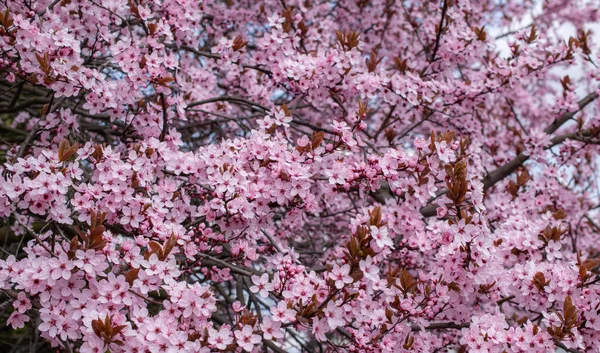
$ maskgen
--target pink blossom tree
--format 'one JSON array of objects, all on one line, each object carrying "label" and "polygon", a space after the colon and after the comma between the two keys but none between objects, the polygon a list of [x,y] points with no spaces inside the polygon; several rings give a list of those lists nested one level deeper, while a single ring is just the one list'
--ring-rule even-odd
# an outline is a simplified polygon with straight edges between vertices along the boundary
[{"label": "pink blossom tree", "polygon": [[277,0],[1,0],[0,5],[0,303],[0,352],[203,352],[494,352],[600,352],[600,192],[599,165],[600,139],[598,46],[589,27],[600,20],[599,2],[582,0]]}]

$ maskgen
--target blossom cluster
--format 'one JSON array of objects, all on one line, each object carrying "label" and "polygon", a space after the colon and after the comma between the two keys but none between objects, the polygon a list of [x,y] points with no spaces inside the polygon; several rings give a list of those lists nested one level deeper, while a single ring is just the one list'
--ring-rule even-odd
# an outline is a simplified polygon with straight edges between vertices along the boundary
[{"label": "blossom cluster", "polygon": [[[12,351],[125,352],[346,352],[350,353],[408,352],[600,352],[600,192],[597,175],[600,143],[598,46],[587,26],[600,20],[598,8],[588,1],[547,0],[542,7],[518,0],[363,1],[11,0],[0,2],[0,322],[7,326]],[[558,25],[577,28],[569,39],[554,32]]]}]

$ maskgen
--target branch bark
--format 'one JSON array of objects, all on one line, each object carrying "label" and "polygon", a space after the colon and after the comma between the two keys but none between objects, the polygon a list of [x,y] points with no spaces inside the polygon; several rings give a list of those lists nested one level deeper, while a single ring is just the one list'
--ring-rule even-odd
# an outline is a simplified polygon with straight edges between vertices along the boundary
[{"label": "branch bark", "polygon": [[267,107],[258,103],[256,103],[240,97],[230,96],[223,96],[219,97],[210,98],[205,100],[192,102],[187,105],[187,108],[191,108],[193,107],[210,103],[221,102],[226,102],[241,103],[247,105],[251,107],[258,108],[266,112],[270,111],[270,108]]},{"label": "branch bark", "polygon": [[[463,323],[459,324],[452,322],[436,322],[438,323],[433,323],[423,328],[427,330],[442,329],[454,329],[459,330],[463,328],[468,328],[470,324],[468,323]],[[411,326],[411,330],[414,331],[419,331],[421,330],[420,326],[414,324],[412,325]]]},{"label": "branch bark", "polygon": [[[504,165],[489,173],[488,176],[483,179],[484,189],[485,191],[514,172],[519,167],[530,158],[526,155],[521,153]],[[598,94],[594,93],[591,93],[578,102],[579,110],[565,113],[553,121],[544,131],[546,134],[552,134],[576,114],[596,99],[598,98]],[[591,130],[586,130],[576,133],[570,133],[557,136],[551,139],[551,144],[547,149],[555,146],[569,139],[579,136],[585,136],[590,134]],[[425,206],[419,210],[423,217],[431,217],[436,214],[437,204]]]},{"label": "branch bark", "polygon": [[447,12],[448,6],[448,0],[445,0],[443,4],[441,18],[439,26],[437,31],[435,44],[433,52],[431,58],[430,62],[434,62],[436,59],[436,55],[439,48],[443,26],[444,20]]}]

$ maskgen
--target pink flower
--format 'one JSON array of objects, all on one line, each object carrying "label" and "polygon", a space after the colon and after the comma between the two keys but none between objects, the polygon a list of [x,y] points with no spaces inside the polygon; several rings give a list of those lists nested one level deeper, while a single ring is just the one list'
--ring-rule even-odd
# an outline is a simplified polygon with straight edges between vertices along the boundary
[{"label": "pink flower", "polygon": [[312,332],[315,337],[318,341],[323,342],[327,340],[326,333],[329,332],[329,327],[327,321],[328,320],[323,319],[319,320],[317,317],[313,318],[312,327]]},{"label": "pink flower", "polygon": [[10,316],[7,321],[7,324],[13,327],[13,329],[20,329],[24,327],[26,323],[30,321],[30,320],[29,316],[23,314],[18,312],[19,311],[14,311]]},{"label": "pink flower", "polygon": [[267,298],[269,294],[269,292],[273,290],[273,285],[269,283],[269,279],[268,274],[264,273],[266,274],[262,274],[260,278],[257,276],[253,276],[251,277],[252,281],[255,285],[249,288],[252,293],[259,293],[260,297]]},{"label": "pink flower", "polygon": [[328,325],[331,330],[335,330],[337,327],[344,326],[345,322],[341,308],[334,304],[333,301],[329,301],[324,311],[324,316],[327,320]]},{"label": "pink flower", "polygon": [[376,244],[379,249],[392,248],[393,248],[393,241],[389,238],[388,233],[387,227],[384,226],[379,228],[375,226],[370,226],[371,234]]},{"label": "pink flower", "polygon": [[129,225],[132,227],[137,228],[144,219],[144,216],[139,213],[140,209],[139,205],[135,205],[131,207],[127,206],[122,208],[123,216],[121,219],[120,223],[124,225]]},{"label": "pink flower", "polygon": [[451,148],[447,146],[446,141],[441,141],[443,142],[435,142],[436,151],[439,158],[442,162],[447,163],[451,162],[454,156],[454,152]]},{"label": "pink flower", "polygon": [[68,280],[71,276],[71,271],[75,266],[73,262],[69,260],[66,254],[61,253],[58,258],[53,258],[49,260],[49,265],[51,269],[50,275],[52,280],[57,280],[61,278]]},{"label": "pink flower", "polygon": [[233,343],[233,337],[231,333],[230,327],[227,325],[222,325],[218,331],[212,328],[208,329],[208,343],[214,346],[220,350],[225,350],[227,346]]},{"label": "pink flower", "polygon": [[340,267],[335,263],[331,273],[329,273],[329,278],[335,282],[336,288],[340,289],[344,287],[345,285],[353,282],[353,277],[349,276],[350,266],[346,264]]},{"label": "pink flower", "polygon": [[550,240],[547,244],[545,248],[546,254],[546,259],[550,262],[552,262],[556,259],[561,259],[563,256],[560,250],[562,246],[563,245],[559,242],[555,242],[554,240]]},{"label": "pink flower", "polygon": [[252,326],[246,325],[241,329],[243,330],[238,330],[234,332],[237,344],[241,347],[247,352],[251,352],[254,346],[255,345],[262,341],[259,335],[253,333]]},{"label": "pink flower", "polygon": [[361,260],[359,264],[359,266],[365,278],[374,282],[380,281],[379,280],[379,268],[375,265],[371,256],[369,254],[365,260]]},{"label": "pink flower", "polygon": [[428,148],[428,141],[424,139],[420,138],[416,138],[418,139],[415,139],[415,148],[422,150]]},{"label": "pink flower", "polygon": [[288,309],[286,304],[284,301],[280,301],[276,307],[271,307],[271,311],[273,315],[273,320],[281,323],[294,322],[296,319],[296,313],[293,309]]},{"label": "pink flower", "polygon": [[272,320],[269,316],[264,316],[262,324],[261,322],[260,327],[263,332],[263,337],[268,340],[277,339],[283,339],[284,335],[280,328],[282,323]]},{"label": "pink flower", "polygon": [[94,250],[90,249],[86,251],[81,250],[77,250],[76,253],[77,260],[74,261],[74,266],[84,270],[88,274],[92,276],[96,273],[100,273],[104,271],[108,266],[106,262],[106,257],[98,253]]},{"label": "pink flower", "polygon": [[441,206],[440,206],[436,208],[436,214],[438,218],[442,218],[446,216],[447,214],[447,209],[445,207]]},{"label": "pink flower", "polygon": [[29,300],[24,292],[19,292],[17,298],[13,303],[13,308],[20,313],[24,313],[28,310],[32,308],[32,305],[30,300]]},{"label": "pink flower", "polygon": [[345,183],[345,179],[344,179],[342,170],[338,168],[339,169],[325,170],[324,173],[329,179],[328,179],[330,184],[343,184]]}]

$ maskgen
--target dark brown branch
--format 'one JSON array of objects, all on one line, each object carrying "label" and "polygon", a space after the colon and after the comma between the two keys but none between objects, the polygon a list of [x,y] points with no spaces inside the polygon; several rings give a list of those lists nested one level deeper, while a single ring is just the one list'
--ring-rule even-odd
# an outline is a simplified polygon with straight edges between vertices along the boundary
[{"label": "dark brown branch", "polygon": [[28,134],[28,133],[22,130],[16,129],[5,125],[1,125],[0,123],[0,131],[2,131],[6,132],[10,134],[14,134],[22,136],[27,136]]},{"label": "dark brown branch", "polygon": [[187,46],[183,45],[184,46],[177,46],[174,44],[167,44],[166,47],[177,50],[182,50],[190,52],[196,55],[208,58],[215,59],[219,59],[222,57],[218,54],[203,51]]},{"label": "dark brown branch", "polygon": [[505,98],[506,101],[509,106],[510,109],[513,114],[514,117],[520,127],[522,132],[528,135],[530,135],[529,134],[521,122],[515,110],[513,105],[509,99],[507,98]]},{"label": "dark brown branch", "polygon": [[[490,173],[483,181],[484,189],[488,189],[512,173],[526,161],[530,158],[526,155],[521,153],[503,166]],[[588,129],[580,132],[570,133],[557,136],[551,139],[551,144],[544,149],[552,148],[568,139],[577,139],[584,138],[590,135],[592,131]]]},{"label": "dark brown branch", "polygon": [[231,264],[227,262],[214,257],[203,253],[197,254],[204,259],[203,262],[212,263],[220,266],[226,268],[228,268],[235,273],[250,277],[251,276],[257,274],[262,274],[255,270],[248,268],[242,268]]},{"label": "dark brown branch", "polygon": [[583,216],[588,220],[588,221],[592,227],[593,228],[597,231],[600,232],[600,226],[598,226],[587,214]]},{"label": "dark brown branch", "polygon": [[[453,329],[460,330],[460,329],[469,327],[470,323],[463,323],[459,324],[452,322],[438,322],[436,323],[432,323],[424,328],[427,330],[442,329]],[[414,331],[419,331],[421,330],[420,326],[413,324],[411,326],[411,330]]]},{"label": "dark brown branch", "polygon": [[444,22],[448,7],[448,0],[444,0],[443,6],[442,9],[442,13],[440,23],[438,27],[434,49],[431,57],[430,62],[434,62],[436,58],[437,51],[438,51]]},{"label": "dark brown branch", "polygon": [[45,104],[49,102],[49,99],[45,98],[35,98],[28,100],[18,105],[14,105],[7,107],[0,107],[0,114],[14,113],[17,112],[21,111],[33,105],[40,104]]},{"label": "dark brown branch", "polygon": [[193,107],[210,103],[221,102],[226,102],[241,103],[253,107],[259,108],[266,112],[271,110],[267,107],[258,103],[253,102],[243,98],[234,96],[220,96],[222,97],[217,97],[206,99],[205,100],[192,102],[188,104],[187,108],[191,108]]},{"label": "dark brown branch", "polygon": [[[40,117],[37,122],[36,124],[26,137],[25,139],[20,146],[18,151],[17,154],[17,159],[23,157],[26,150],[28,146],[32,141],[37,134],[41,121],[45,118],[45,114],[44,116]],[[48,104],[48,110],[47,108],[46,114],[49,112],[54,98],[53,94],[52,97],[49,103]]]},{"label": "dark brown branch", "polygon": [[162,108],[162,113],[163,121],[162,130],[160,136],[160,142],[164,141],[168,128],[168,122],[167,109],[164,95],[162,92],[160,95],[160,100]]},{"label": "dark brown branch", "polygon": [[[181,46],[179,47],[173,44],[169,44],[165,46],[177,50],[177,49],[187,51],[192,53],[196,55],[212,59],[221,59],[221,56],[218,54],[198,50],[188,46]],[[244,68],[252,69],[263,73],[270,76],[273,74],[270,70],[262,68],[257,65],[247,65],[243,64],[245,65],[240,65]]]},{"label": "dark brown branch", "polygon": [[598,94],[592,93],[581,99],[578,103],[579,109],[575,111],[566,113],[562,115],[558,118],[553,121],[553,123],[548,126],[544,131],[547,134],[551,134],[555,132],[559,128],[567,121],[571,119],[574,115],[580,111],[593,101],[598,98]]},{"label": "dark brown branch", "polygon": [[14,95],[9,105],[9,108],[13,108],[16,104],[22,92],[24,84],[27,82],[25,81],[21,81],[18,85],[17,90]]},{"label": "dark brown branch", "polygon": [[[484,190],[488,189],[511,174],[525,162],[530,158],[521,152],[520,154],[504,165],[489,173],[487,177],[483,179]],[[596,93],[592,93],[582,99],[578,103],[579,109],[572,112],[565,113],[553,121],[554,122],[543,131],[546,133],[551,134],[557,130],[566,122],[572,118],[577,113],[599,97]],[[552,148],[568,139],[580,138],[589,136],[591,134],[591,130],[585,130],[580,132],[570,133],[558,136],[551,139],[551,143],[546,149]],[[431,217],[435,215],[438,206],[434,204],[426,206],[420,209],[420,213],[425,217]]]},{"label": "dark brown branch", "polygon": [[380,127],[375,134],[373,138],[374,141],[376,141],[378,137],[381,133],[386,127],[388,122],[392,116],[396,109],[397,105],[394,105],[390,110],[386,116]]},{"label": "dark brown branch", "polygon": [[301,120],[295,119],[290,123],[297,125],[309,127],[315,131],[322,131],[329,134],[333,135],[337,135],[334,131],[329,129],[318,126]]},{"label": "dark brown branch", "polygon": [[405,136],[419,126],[430,119],[433,116],[434,112],[432,111],[423,118],[409,127],[399,133],[395,138],[399,140]]}]

